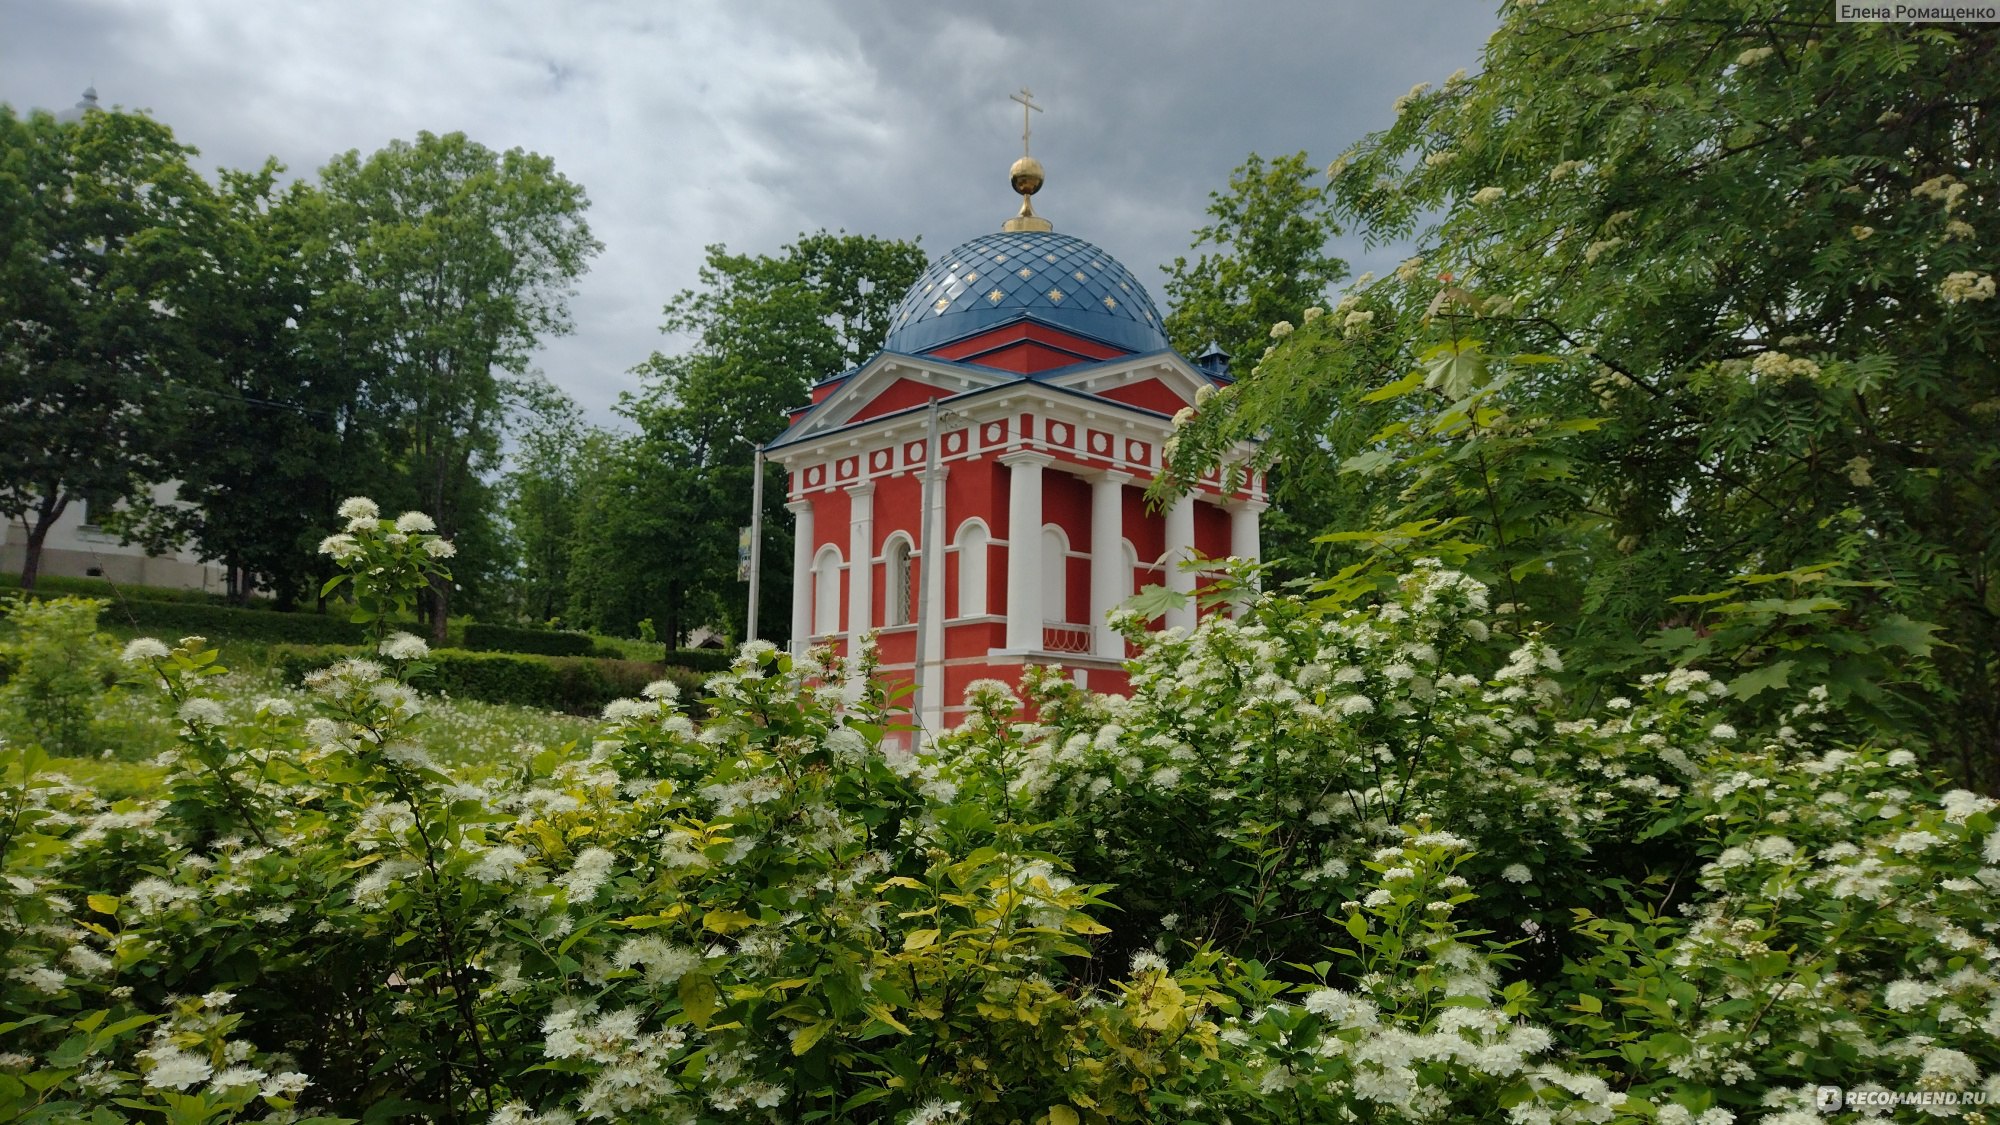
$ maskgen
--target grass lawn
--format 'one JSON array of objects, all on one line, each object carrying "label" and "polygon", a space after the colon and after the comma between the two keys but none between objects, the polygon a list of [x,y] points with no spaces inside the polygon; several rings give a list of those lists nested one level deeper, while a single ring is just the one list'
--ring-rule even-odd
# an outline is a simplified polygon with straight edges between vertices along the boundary
[{"label": "grass lawn", "polygon": [[[527,708],[428,695],[420,738],[432,758],[471,778],[512,768],[546,747],[592,738],[598,720]],[[164,771],[151,760],[174,745],[177,724],[163,694],[153,688],[120,685],[106,694],[92,738],[101,749],[94,755],[53,759],[51,767],[111,798],[147,794],[158,786]],[[268,645],[220,640],[221,662],[231,671],[212,682],[233,720],[248,720],[260,699],[273,697],[288,699],[307,712],[307,692],[284,685],[268,663]],[[141,634],[112,626],[105,630],[122,643]],[[7,716],[0,716],[0,735],[17,740],[24,732],[10,729]]]}]

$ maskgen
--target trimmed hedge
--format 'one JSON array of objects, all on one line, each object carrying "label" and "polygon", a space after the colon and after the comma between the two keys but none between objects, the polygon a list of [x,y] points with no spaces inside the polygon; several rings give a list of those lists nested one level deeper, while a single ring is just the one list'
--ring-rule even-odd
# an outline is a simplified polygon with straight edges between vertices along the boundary
[{"label": "trimmed hedge", "polygon": [[582,633],[530,628],[498,624],[468,623],[463,628],[462,646],[468,650],[560,656],[593,656],[599,647],[594,638]]},{"label": "trimmed hedge", "polygon": [[156,633],[169,642],[184,635],[199,635],[220,640],[316,645],[361,643],[366,637],[362,627],[339,616],[304,612],[282,612],[176,602],[135,600],[114,603],[104,610],[99,621],[105,626],[129,626]]},{"label": "trimmed hedge", "polygon": [[[227,605],[227,595],[209,593],[204,590],[146,586],[135,584],[114,584],[107,579],[42,574],[31,596],[52,597],[67,595],[96,598],[116,602],[122,600],[160,601],[207,605]],[[0,596],[20,592],[20,573],[0,574]]]},{"label": "trimmed hedge", "polygon": [[[691,702],[702,695],[703,678],[685,669],[638,661],[439,649],[426,659],[434,667],[431,675],[416,682],[422,688],[464,698],[592,715],[612,700],[637,696],[647,684],[665,678],[680,685],[683,699]],[[307,674],[346,659],[369,655],[361,646],[279,646],[270,651],[271,666],[289,683],[300,684]]]},{"label": "trimmed hedge", "polygon": [[729,670],[734,658],[734,652],[728,649],[682,649],[668,651],[665,656],[665,663],[703,673],[714,673]]}]

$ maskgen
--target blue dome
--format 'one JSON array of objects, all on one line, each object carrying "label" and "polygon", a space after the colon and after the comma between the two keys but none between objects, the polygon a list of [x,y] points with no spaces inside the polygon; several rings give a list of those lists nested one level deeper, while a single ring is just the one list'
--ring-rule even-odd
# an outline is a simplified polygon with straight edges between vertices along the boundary
[{"label": "blue dome", "polygon": [[1169,348],[1157,310],[1143,285],[1118,261],[1093,244],[1071,236],[1045,231],[1003,231],[980,236],[936,259],[894,310],[884,350],[914,355],[966,336],[1029,317],[1137,353],[1160,351]]}]

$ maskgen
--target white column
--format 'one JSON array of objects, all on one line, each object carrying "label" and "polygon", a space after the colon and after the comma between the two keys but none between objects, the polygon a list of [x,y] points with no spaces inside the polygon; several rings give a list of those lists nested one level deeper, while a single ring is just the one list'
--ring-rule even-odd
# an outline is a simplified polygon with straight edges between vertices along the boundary
[{"label": "white column", "polygon": [[[1265,501],[1249,500],[1230,507],[1231,525],[1231,555],[1253,562],[1261,562],[1260,523],[1260,513],[1269,506]],[[1238,602],[1231,615],[1240,617],[1247,606],[1247,602]]]},{"label": "white column", "polygon": [[1102,658],[1123,660],[1125,640],[1108,624],[1107,615],[1131,594],[1131,575],[1125,565],[1122,544],[1123,487],[1133,477],[1126,472],[1107,471],[1093,480],[1091,519],[1091,607],[1095,654]]},{"label": "white column", "polygon": [[1044,646],[1041,591],[1042,499],[1042,471],[1053,459],[1037,452],[1017,452],[999,458],[1010,469],[1006,596],[1006,648],[1015,652],[1041,651]]},{"label": "white column", "polygon": [[872,628],[873,484],[865,482],[851,486],[846,490],[850,500],[850,525],[847,640],[849,658],[854,659],[860,654],[862,639]]},{"label": "white column", "polygon": [[793,565],[792,612],[792,654],[800,657],[809,649],[813,622],[813,606],[814,578],[811,567],[814,550],[814,515],[811,501],[802,499],[786,503],[786,508],[795,516],[795,540]]},{"label": "white column", "polygon": [[1194,573],[1179,568],[1181,562],[1192,557],[1194,544],[1194,498],[1190,495],[1182,495],[1165,512],[1165,586],[1169,590],[1190,596],[1186,606],[1168,611],[1165,622],[1167,626],[1192,630],[1196,622],[1196,610],[1191,596],[1195,587]]},{"label": "white column", "polygon": [[1260,513],[1268,507],[1268,502],[1250,500],[1241,502],[1231,507],[1231,555],[1254,562],[1261,562],[1260,529]]},{"label": "white column", "polygon": [[940,465],[934,470],[927,491],[930,501],[920,529],[921,568],[926,580],[920,622],[924,643],[924,663],[919,671],[920,695],[918,702],[925,730],[942,731],[944,706],[944,625],[946,617],[945,576],[945,549],[949,538],[945,484],[950,466]]}]

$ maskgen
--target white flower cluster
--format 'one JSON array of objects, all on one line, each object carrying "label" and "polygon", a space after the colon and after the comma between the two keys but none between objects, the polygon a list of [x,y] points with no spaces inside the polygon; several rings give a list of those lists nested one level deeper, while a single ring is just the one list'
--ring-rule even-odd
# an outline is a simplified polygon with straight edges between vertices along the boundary
[{"label": "white flower cluster", "polygon": [[1943,174],[1925,181],[1912,190],[1912,197],[1935,199],[1942,203],[1947,214],[1955,210],[1961,203],[1970,187],[1950,174]]},{"label": "white flower cluster", "polygon": [[171,655],[171,650],[161,641],[148,637],[133,639],[124,648],[120,657],[125,663],[136,664],[166,658]]},{"label": "white flower cluster", "polygon": [[396,631],[383,639],[379,647],[380,654],[388,659],[400,662],[404,662],[423,659],[429,655],[429,645],[423,640],[405,631]]},{"label": "white flower cluster", "polygon": [[1781,351],[1772,350],[1760,353],[1752,359],[1750,367],[1752,372],[1761,377],[1780,382],[1796,377],[1810,379],[1817,378],[1821,373],[1820,364],[1808,358],[1791,356]]},{"label": "white flower cluster", "polygon": [[1948,274],[1940,285],[1941,298],[1948,304],[1991,300],[1996,294],[1996,282],[1992,276],[1975,271],[1959,271]]},{"label": "white flower cluster", "polygon": [[553,1059],[580,1061],[596,1067],[586,1088],[578,1099],[577,1108],[587,1117],[617,1121],[633,1114],[657,1114],[683,1100],[676,1076],[680,1055],[687,1042],[686,1034],[674,1026],[647,1031],[645,1013],[630,1007],[600,1014],[593,1003],[572,1001],[552,1013],[542,1024],[544,1054]]}]

